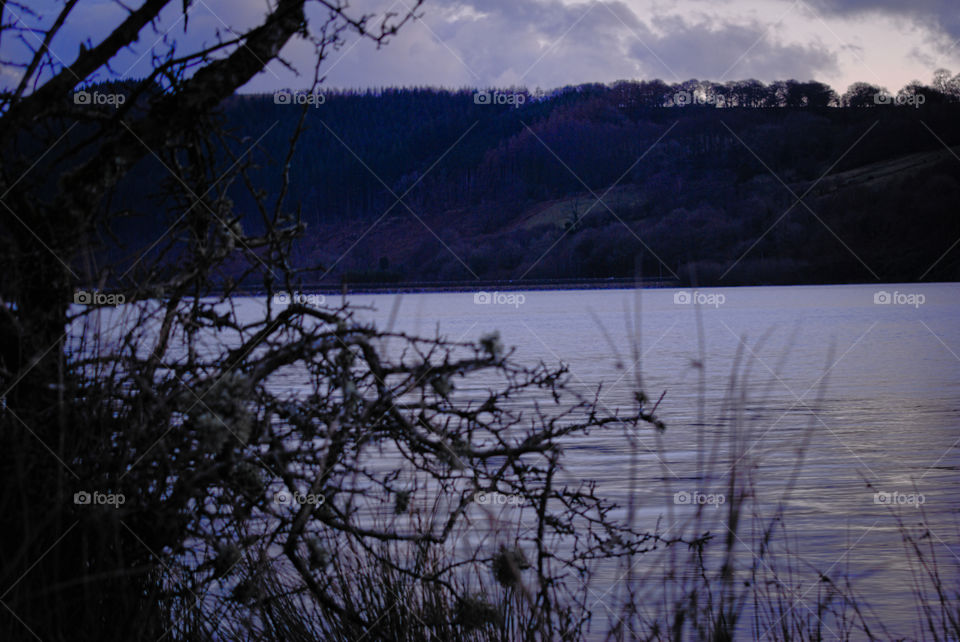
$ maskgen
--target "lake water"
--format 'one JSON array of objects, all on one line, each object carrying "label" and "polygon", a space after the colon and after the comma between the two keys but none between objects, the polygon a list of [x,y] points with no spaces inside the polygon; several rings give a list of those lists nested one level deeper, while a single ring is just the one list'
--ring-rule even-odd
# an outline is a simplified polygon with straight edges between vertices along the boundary
[{"label": "lake water", "polygon": [[[709,531],[722,538],[726,532],[726,510],[693,505],[722,493],[733,470],[750,492],[744,511],[764,524],[782,507],[784,528],[776,539],[788,544],[799,573],[785,580],[799,610],[816,608],[816,569],[838,580],[849,576],[857,596],[872,608],[865,615],[874,631],[883,622],[890,636],[920,637],[912,594],[915,568],[904,551],[900,524],[928,529],[924,544],[935,555],[945,580],[956,590],[960,573],[960,284],[867,285],[721,288],[698,291],[669,289],[534,291],[498,293],[455,292],[395,295],[348,295],[358,317],[414,335],[441,335],[453,341],[470,341],[496,330],[520,363],[568,364],[572,388],[589,395],[602,384],[599,402],[608,409],[633,409],[639,371],[647,397],[661,400],[657,411],[668,427],[664,433],[599,431],[567,445],[563,482],[597,479],[600,493],[624,506],[634,501],[638,526],[670,535]],[[594,583],[595,609],[602,614],[623,591],[623,568],[600,568]],[[235,299],[242,316],[252,321],[262,310],[264,298]],[[751,565],[749,525],[741,525],[741,566]],[[658,566],[654,561],[641,572],[656,593]],[[631,481],[630,460],[634,451],[639,465]],[[460,395],[483,390],[482,377],[473,390],[461,387]],[[387,471],[394,465],[388,456],[376,464]],[[790,480],[801,453],[804,457],[793,484]],[[341,296],[327,296],[326,305],[339,305]],[[297,390],[296,376],[280,384]],[[108,322],[118,332],[123,323]],[[509,517],[510,505],[499,508]]]},{"label": "lake water", "polygon": [[[384,325],[397,305],[395,329],[417,334],[440,334],[452,340],[474,340],[495,329],[521,362],[567,363],[573,387],[588,391],[603,383],[601,402],[610,408],[631,408],[635,381],[632,340],[639,335],[639,368],[647,396],[662,399],[658,412],[669,427],[659,440],[648,430],[632,436],[640,452],[639,483],[632,487],[641,523],[655,524],[658,516],[682,532],[698,511],[683,499],[714,493],[735,462],[754,490],[749,510],[768,517],[781,502],[792,551],[798,558],[831,576],[850,575],[858,595],[874,609],[867,622],[883,621],[891,634],[916,636],[911,576],[897,520],[913,526],[924,520],[943,574],[955,589],[960,552],[960,284],[895,285],[865,285],[722,288],[697,291],[672,289],[514,292],[493,294],[451,293],[348,296],[349,303],[377,308],[358,315]],[[631,447],[626,435],[602,435],[568,448],[568,479],[595,478],[607,495],[623,503],[631,489],[628,478]],[[783,496],[799,452],[808,438],[803,464],[791,494]],[[724,510],[699,516],[715,532],[724,533]],[[816,600],[800,582],[798,610]],[[603,594],[623,576],[611,568]],[[630,329],[639,317],[639,334]]]}]

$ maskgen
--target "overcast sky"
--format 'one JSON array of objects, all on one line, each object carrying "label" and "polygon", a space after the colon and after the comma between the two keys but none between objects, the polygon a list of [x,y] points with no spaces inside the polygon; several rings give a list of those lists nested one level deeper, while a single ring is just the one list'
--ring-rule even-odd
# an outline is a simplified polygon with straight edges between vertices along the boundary
[{"label": "overcast sky", "polygon": [[[448,87],[521,85],[545,88],[587,82],[660,78],[670,83],[693,78],[721,81],[750,78],[768,81],[777,79],[820,80],[841,91],[858,79],[895,90],[915,78],[927,83],[938,66],[960,72],[960,13],[957,0],[630,0],[600,2],[565,0],[427,0],[421,20],[407,25],[387,47],[377,51],[372,44],[351,39],[338,51],[331,52],[325,68],[328,86],[363,87],[424,85]],[[115,74],[143,76],[150,66],[150,46],[161,45],[164,33],[193,45],[210,41],[215,30],[248,26],[263,12],[264,0],[196,0],[190,12],[188,36],[184,36],[178,1],[158,29],[114,62]],[[114,0],[84,0],[67,31],[52,44],[54,54],[71,61],[84,37],[95,41],[124,17]],[[250,83],[244,91],[265,91],[307,84],[276,63]],[[403,11],[410,0],[353,0],[356,10]],[[308,75],[310,49],[294,43],[284,53]],[[6,38],[0,46],[5,57],[17,56],[16,43]],[[52,0],[36,0],[35,7],[50,11],[61,4]],[[14,71],[5,69],[5,85]]]}]

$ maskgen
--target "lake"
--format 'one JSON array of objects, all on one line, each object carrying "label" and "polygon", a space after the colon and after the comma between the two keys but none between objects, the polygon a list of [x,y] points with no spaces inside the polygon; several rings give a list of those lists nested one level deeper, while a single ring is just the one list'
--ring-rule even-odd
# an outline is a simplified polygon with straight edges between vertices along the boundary
[{"label": "lake", "polygon": [[[634,502],[637,525],[670,536],[708,531],[721,539],[727,532],[726,483],[734,470],[747,494],[744,515],[762,526],[781,516],[774,541],[788,547],[796,568],[783,582],[799,609],[815,609],[818,570],[839,581],[848,576],[858,597],[871,608],[864,615],[874,631],[883,623],[891,637],[919,637],[913,590],[916,567],[905,553],[900,526],[927,528],[924,544],[936,557],[946,580],[955,588],[960,549],[960,284],[881,285],[864,285],[618,290],[551,290],[347,295],[359,318],[414,335],[441,335],[452,341],[474,341],[495,330],[520,363],[567,364],[571,388],[591,397],[600,385],[599,402],[606,408],[632,410],[639,376],[648,398],[659,401],[658,414],[668,426],[665,432],[601,430],[567,444],[563,484],[596,479],[600,493],[624,507]],[[622,597],[625,569],[614,564],[598,569],[591,594],[601,615]],[[658,597],[663,560],[638,566],[648,595]],[[263,311],[263,296],[234,299],[242,317],[252,321]],[[738,530],[739,566],[747,568],[752,563],[750,525]],[[459,382],[458,395],[481,396],[486,384],[482,376]],[[337,306],[344,298],[303,291],[304,302]],[[374,465],[387,472],[397,464],[388,455]],[[298,384],[295,374],[278,383],[296,392]],[[506,504],[492,508],[508,519],[515,507]],[[106,319],[116,333],[125,325]]]},{"label": "lake", "polygon": [[[417,334],[440,334],[452,340],[474,340],[495,329],[521,362],[567,363],[573,387],[588,391],[602,384],[601,402],[611,408],[631,408],[635,381],[631,326],[639,316],[638,366],[648,398],[662,398],[658,411],[668,427],[659,439],[650,431],[632,436],[639,449],[640,482],[632,489],[641,520],[663,518],[680,531],[694,519],[695,504],[714,491],[733,463],[747,472],[754,495],[750,510],[766,517],[781,504],[793,554],[829,575],[850,575],[858,594],[874,609],[867,622],[882,621],[893,635],[916,636],[911,576],[896,518],[913,525],[924,518],[932,545],[949,579],[960,556],[960,448],[960,284],[884,285],[863,285],[621,290],[587,290],[347,296],[351,304],[377,308],[357,315],[385,325],[396,305],[395,329]],[[567,449],[569,479],[594,478],[608,495],[625,503],[631,449],[627,436],[599,436]],[[800,449],[806,454],[790,496],[783,496]],[[612,568],[605,581],[613,585],[623,576]],[[704,525],[721,518],[703,510]],[[730,405],[731,385],[739,403]],[[724,524],[712,524],[722,534]]]}]

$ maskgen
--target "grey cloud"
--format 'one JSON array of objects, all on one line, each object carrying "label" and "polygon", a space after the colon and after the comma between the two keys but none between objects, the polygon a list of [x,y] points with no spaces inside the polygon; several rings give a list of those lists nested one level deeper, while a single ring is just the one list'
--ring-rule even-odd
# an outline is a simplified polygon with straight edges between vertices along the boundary
[{"label": "grey cloud", "polygon": [[[814,78],[835,70],[837,66],[836,54],[817,44],[799,45],[776,42],[776,33],[766,31],[768,26],[758,23],[743,24],[723,23],[718,24],[700,23],[690,24],[677,18],[656,25],[667,34],[656,41],[655,45],[647,44],[679,77],[696,77],[713,80],[730,80],[752,78],[767,80],[792,78],[804,80]],[[634,56],[641,57],[648,53],[644,45],[637,45],[633,47]]]},{"label": "grey cloud", "polygon": [[880,14],[895,17],[907,17],[934,34],[940,34],[948,36],[940,44],[945,47],[951,46],[960,35],[960,8],[955,0],[804,0],[814,9],[826,14],[853,16],[860,14]]},{"label": "grey cloud", "polygon": [[552,86],[587,81],[604,81],[633,77],[660,77],[668,81],[686,80],[691,77],[718,79],[729,70],[725,79],[754,77],[763,80],[792,77],[809,79],[837,69],[836,55],[818,44],[801,45],[778,43],[773,32],[765,37],[766,24],[692,23],[676,18],[645,22],[623,2],[564,4],[556,1],[474,0],[470,2],[441,2],[439,12],[452,16],[467,6],[484,18],[441,21],[436,33],[445,41],[454,43],[466,65],[485,82],[500,83],[513,81],[530,85]]},{"label": "grey cloud", "polygon": [[[742,5],[736,0],[711,0],[698,10],[667,18],[635,10],[623,0],[564,2],[560,0],[429,0],[424,7],[425,21],[408,24],[382,52],[367,43],[348,44],[332,53],[325,69],[331,86],[440,85],[447,87],[520,84],[545,88],[590,81],[606,82],[622,78],[660,78],[672,82],[693,77],[712,80],[754,78],[769,80],[792,77],[802,79],[832,77],[838,70],[838,59],[847,47],[826,36],[824,41],[784,42],[775,31],[762,38],[768,25],[718,12],[718,5],[735,10]],[[802,4],[828,19],[836,16],[885,15],[922,28],[934,46],[905,53],[913,60],[932,59],[934,51],[945,53],[960,35],[960,12],[953,11],[954,0],[801,0]],[[190,34],[173,33],[182,44],[209,43],[213,29],[223,27],[218,16],[234,27],[252,23],[263,13],[259,0],[210,0],[193,11]],[[305,84],[306,76],[296,77],[277,63],[247,86],[248,91],[261,91]],[[75,55],[80,37],[97,32],[87,19],[53,45],[66,60]],[[131,75],[145,75],[150,58],[142,55],[154,40],[146,37],[132,52],[125,53],[115,66],[121,71],[140,58]],[[356,0],[356,11],[380,13],[389,9],[400,11],[407,0]],[[309,75],[312,48],[301,43],[284,51],[304,74]],[[94,9],[116,10],[112,3],[91,0]],[[173,24],[174,9],[160,31]]]},{"label": "grey cloud", "polygon": [[635,75],[638,70],[636,61],[630,60],[622,41],[629,31],[621,21],[624,17],[636,23],[635,17],[623,6],[611,7],[612,11],[601,3],[565,5],[555,1],[537,2],[494,1],[473,4],[474,9],[486,15],[481,21],[461,20],[443,24],[437,34],[446,41],[454,43],[464,62],[486,83],[511,82],[549,86]]}]

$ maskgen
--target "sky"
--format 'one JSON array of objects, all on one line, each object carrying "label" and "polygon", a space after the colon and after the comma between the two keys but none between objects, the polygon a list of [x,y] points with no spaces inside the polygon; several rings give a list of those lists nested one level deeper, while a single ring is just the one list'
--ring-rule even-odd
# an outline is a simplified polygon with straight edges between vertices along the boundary
[{"label": "sky", "polygon": [[[349,35],[341,48],[330,52],[322,69],[327,86],[345,88],[397,86],[553,88],[570,84],[658,78],[670,83],[693,79],[720,81],[754,78],[767,82],[787,78],[824,81],[841,92],[857,80],[896,90],[913,80],[929,82],[935,69],[943,67],[960,73],[960,11],[956,0],[426,0],[419,19],[410,23],[383,49]],[[266,0],[192,0],[185,33],[180,2],[174,2],[155,29],[112,62],[114,76],[144,76],[150,68],[151,54],[176,38],[182,51],[212,43],[218,32],[247,27],[263,15]],[[81,0],[65,31],[50,45],[54,57],[70,62],[84,39],[95,43],[123,18],[125,12],[115,0]],[[312,46],[299,42],[289,44],[283,53],[300,75],[275,62],[243,88],[246,93],[307,86],[312,76]],[[350,3],[355,12],[404,12],[412,0],[355,0]],[[35,21],[51,20],[62,1],[36,0],[32,5],[39,15]],[[6,37],[0,44],[0,56],[8,60],[24,56],[23,44]],[[15,83],[17,71],[6,65],[0,72],[1,84]],[[32,20],[9,9],[4,20]],[[320,25],[323,14],[315,9],[310,13],[312,25]]]}]

